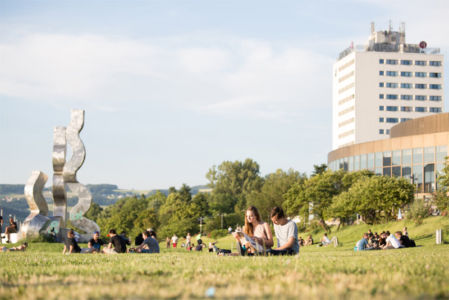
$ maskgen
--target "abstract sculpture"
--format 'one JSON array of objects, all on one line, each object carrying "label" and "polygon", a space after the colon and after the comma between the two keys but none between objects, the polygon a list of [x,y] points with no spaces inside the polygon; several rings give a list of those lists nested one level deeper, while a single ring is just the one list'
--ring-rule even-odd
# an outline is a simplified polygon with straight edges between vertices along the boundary
[{"label": "abstract sculpture", "polygon": [[[92,233],[99,230],[99,226],[94,222],[84,217],[91,205],[92,197],[88,189],[77,181],[76,174],[84,162],[86,153],[84,145],[80,138],[79,134],[83,127],[84,123],[84,110],[71,110],[71,122],[68,127],[56,127],[54,130],[54,141],[52,158],[54,175],[52,188],[54,204],[53,217],[48,218],[48,206],[42,194],[42,190],[48,177],[43,173],[39,171],[33,171],[32,175],[25,186],[25,193],[31,212],[20,229],[20,236],[23,238],[35,236],[43,232],[52,232],[60,238],[64,238],[61,233],[65,233],[67,220],[67,188],[73,193],[78,196],[78,203],[70,210],[70,221],[72,225],[83,232],[80,236],[79,242],[85,242],[90,238]],[[66,163],[67,141],[72,150],[72,158]]]},{"label": "abstract sculpture", "polygon": [[66,137],[68,142],[72,149],[72,157],[65,165],[63,169],[63,177],[65,184],[70,190],[73,193],[77,194],[79,201],[70,211],[70,220],[73,226],[87,233],[81,235],[81,240],[86,240],[90,239],[92,232],[99,231],[99,227],[95,222],[84,217],[83,215],[87,212],[91,205],[92,197],[88,189],[77,181],[76,174],[84,162],[85,156],[86,154],[84,145],[79,136],[79,132],[82,130],[84,123],[84,110],[72,110],[71,115],[71,121],[66,131]]},{"label": "abstract sculpture", "polygon": [[52,157],[53,169],[54,172],[53,177],[53,184],[52,188],[54,204],[53,215],[59,217],[60,217],[60,226],[65,228],[67,217],[67,199],[63,176],[63,171],[65,163],[66,157],[66,127],[55,127],[53,137],[54,141]]},{"label": "abstract sculpture", "polygon": [[45,199],[42,194],[43,188],[48,178],[47,175],[40,171],[33,171],[31,176],[28,180],[25,186],[25,196],[30,209],[30,214],[25,220],[22,226],[21,225],[20,238],[37,237],[41,231],[50,220],[48,216],[48,207]]}]

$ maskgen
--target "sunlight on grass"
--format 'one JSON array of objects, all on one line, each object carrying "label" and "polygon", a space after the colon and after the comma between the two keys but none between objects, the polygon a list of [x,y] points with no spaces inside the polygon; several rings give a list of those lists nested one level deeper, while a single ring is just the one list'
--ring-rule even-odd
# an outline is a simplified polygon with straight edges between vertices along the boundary
[{"label": "sunlight on grass", "polygon": [[[422,225],[407,224],[411,235],[421,247],[397,250],[354,252],[352,248],[358,236],[369,228],[375,231],[400,229],[404,224],[400,222],[371,227],[364,225],[348,227],[335,233],[345,246],[336,248],[330,247],[323,248],[314,246],[302,248],[300,256],[294,257],[220,257],[208,252],[188,252],[184,249],[168,249],[161,243],[162,254],[127,254],[111,256],[96,254],[78,254],[62,256],[62,244],[32,243],[26,253],[0,253],[0,299],[52,299],[71,298],[75,299],[160,298],[166,299],[179,298],[203,298],[212,286],[215,298],[324,298],[430,298],[449,297],[449,287],[446,282],[449,277],[449,245],[435,246],[432,233],[435,227],[448,228],[448,219],[430,218]],[[228,236],[218,240],[219,247],[230,249],[233,244],[232,238]],[[204,237],[206,243],[213,240]]]}]

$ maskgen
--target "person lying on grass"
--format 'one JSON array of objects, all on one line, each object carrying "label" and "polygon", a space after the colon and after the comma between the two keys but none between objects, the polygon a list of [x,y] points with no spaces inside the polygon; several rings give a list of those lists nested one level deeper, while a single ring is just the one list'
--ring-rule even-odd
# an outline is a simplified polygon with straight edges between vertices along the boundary
[{"label": "person lying on grass", "polygon": [[28,243],[26,242],[21,245],[16,247],[13,247],[9,248],[5,247],[2,248],[2,252],[19,251],[25,251],[27,249],[28,245]]},{"label": "person lying on grass", "polygon": [[64,254],[79,253],[81,252],[81,249],[75,239],[75,234],[73,229],[70,229],[67,233],[67,239],[66,237],[64,248],[62,253]]},{"label": "person lying on grass", "polygon": [[[259,213],[256,207],[252,206],[246,210],[245,221],[245,225],[243,229],[243,235],[238,232],[234,232],[233,235],[237,241],[237,246],[239,252],[243,255],[248,254],[252,254],[261,253],[273,246],[273,237],[268,223],[262,221]],[[246,236],[250,238],[242,238],[246,235]]]},{"label": "person lying on grass", "polygon": [[144,240],[142,244],[135,248],[135,252],[140,253],[160,253],[159,243],[156,239],[152,237],[149,231],[145,231],[141,234]]},{"label": "person lying on grass", "polygon": [[271,219],[274,225],[275,234],[277,239],[277,248],[271,249],[270,253],[273,255],[294,255],[299,253],[298,232],[296,224],[292,221],[287,219],[283,210],[281,207],[274,207],[271,212]]},{"label": "person lying on grass", "polygon": [[108,236],[112,237],[111,238],[109,243],[107,247],[103,249],[103,253],[107,254],[126,253],[127,251],[127,247],[126,249],[127,242],[124,238],[117,234],[115,229],[111,229],[109,232]]}]

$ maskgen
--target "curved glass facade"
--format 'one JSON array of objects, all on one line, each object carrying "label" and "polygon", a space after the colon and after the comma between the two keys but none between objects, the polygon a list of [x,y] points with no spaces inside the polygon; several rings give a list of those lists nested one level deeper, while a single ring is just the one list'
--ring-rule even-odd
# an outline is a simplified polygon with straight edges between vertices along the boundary
[{"label": "curved glass facade", "polygon": [[448,145],[440,145],[442,146],[421,147],[381,152],[368,153],[359,155],[346,157],[329,162],[329,168],[335,171],[341,169],[348,171],[356,171],[365,169],[373,171],[377,175],[400,177],[409,179],[411,183],[416,184],[416,192],[432,193],[436,188],[436,178],[438,174],[444,167],[445,160],[448,155]]}]

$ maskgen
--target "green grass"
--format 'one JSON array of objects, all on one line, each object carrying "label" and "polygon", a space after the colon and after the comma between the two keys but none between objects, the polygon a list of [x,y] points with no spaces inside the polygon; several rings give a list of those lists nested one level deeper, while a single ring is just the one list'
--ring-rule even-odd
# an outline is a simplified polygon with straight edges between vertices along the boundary
[{"label": "green grass", "polygon": [[[158,298],[168,299],[179,298],[204,298],[208,289],[213,288],[215,298],[290,298],[299,299],[318,298],[322,299],[337,298],[393,298],[397,299],[422,298],[449,298],[449,245],[434,245],[434,233],[436,228],[448,228],[449,218],[428,218],[420,227],[408,223],[409,233],[421,247],[395,250],[356,252],[352,251],[355,241],[369,227],[364,225],[352,226],[335,233],[343,244],[342,248],[305,246],[298,257],[219,257],[212,253],[187,252],[183,249],[166,249],[161,242],[162,253],[154,255],[144,254],[126,254],[110,256],[97,254],[78,254],[62,256],[62,244],[32,243],[26,253],[0,253],[0,299],[106,299],[129,298],[135,299]],[[386,229],[392,231],[402,228],[403,222],[370,227],[374,232]],[[218,240],[219,247],[230,248],[234,244],[230,236]],[[314,238],[321,237],[319,232]]]}]

